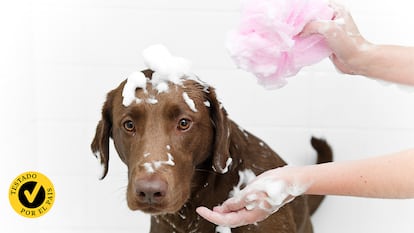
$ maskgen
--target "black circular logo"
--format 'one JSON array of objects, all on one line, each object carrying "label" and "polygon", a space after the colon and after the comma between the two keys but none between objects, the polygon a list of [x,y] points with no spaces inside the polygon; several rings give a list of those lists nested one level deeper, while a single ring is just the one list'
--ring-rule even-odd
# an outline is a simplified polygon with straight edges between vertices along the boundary
[{"label": "black circular logo", "polygon": [[41,206],[45,199],[45,189],[38,182],[32,181],[30,181],[22,185],[19,191],[19,199],[22,205],[28,208],[36,208],[40,206]]}]

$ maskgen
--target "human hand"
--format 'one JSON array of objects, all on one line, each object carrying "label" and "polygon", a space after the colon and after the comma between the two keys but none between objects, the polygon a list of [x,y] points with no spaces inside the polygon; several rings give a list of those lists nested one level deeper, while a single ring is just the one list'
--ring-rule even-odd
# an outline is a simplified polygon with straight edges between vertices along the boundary
[{"label": "human hand", "polygon": [[235,227],[256,223],[264,220],[270,215],[278,210],[283,206],[291,201],[296,197],[304,193],[309,185],[300,184],[296,179],[294,183],[291,176],[286,175],[293,169],[289,167],[285,167],[267,171],[258,176],[243,189],[227,200],[220,206],[215,207],[211,210],[205,207],[200,207],[196,209],[197,213],[201,215],[204,218],[220,226]]},{"label": "human hand", "polygon": [[345,7],[331,2],[330,5],[334,10],[334,16],[332,20],[316,20],[308,23],[300,34],[300,36],[305,37],[312,34],[321,34],[326,40],[333,53],[330,58],[339,71],[346,74],[361,74],[360,70],[364,64],[362,61],[364,58],[363,53],[374,45],[371,44],[362,37],[351,15],[346,9]]}]

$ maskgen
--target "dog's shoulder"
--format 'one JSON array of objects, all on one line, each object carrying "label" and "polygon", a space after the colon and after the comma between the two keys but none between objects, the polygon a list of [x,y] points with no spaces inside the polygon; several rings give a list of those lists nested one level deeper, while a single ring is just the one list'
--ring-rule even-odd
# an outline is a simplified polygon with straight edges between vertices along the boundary
[{"label": "dog's shoulder", "polygon": [[230,121],[231,128],[230,133],[230,155],[232,159],[239,167],[239,169],[250,169],[257,174],[270,169],[286,165],[285,161],[270,147],[262,140],[253,134],[244,129],[233,121]]}]

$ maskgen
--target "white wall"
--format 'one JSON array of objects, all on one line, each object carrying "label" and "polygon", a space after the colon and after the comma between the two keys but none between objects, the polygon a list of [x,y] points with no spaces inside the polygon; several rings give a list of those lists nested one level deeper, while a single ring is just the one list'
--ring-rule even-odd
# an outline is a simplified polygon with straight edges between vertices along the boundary
[{"label": "white wall", "polygon": [[[236,24],[238,15],[238,0],[219,1],[159,0],[144,1],[124,0],[38,0],[12,1],[0,0],[0,202],[0,226],[2,232],[24,232],[28,229],[41,233],[92,232],[109,233],[148,232],[148,216],[127,210],[125,198],[126,169],[112,152],[109,174],[105,180],[98,182],[96,169],[97,164],[90,151],[89,147],[106,92],[113,88],[130,73],[144,68],[140,53],[148,45],[161,42],[168,46],[172,52],[193,61],[195,72],[204,80],[214,85],[230,116],[244,128],[260,136],[290,163],[297,164],[310,163],[313,159],[308,140],[313,135],[325,137],[334,148],[336,160],[358,159],[406,149],[414,146],[414,93],[401,92],[398,88],[381,86],[377,82],[361,77],[352,77],[338,74],[328,60],[303,70],[281,90],[265,91],[250,74],[237,70],[225,51],[224,40],[226,32]],[[409,233],[414,232],[414,200],[382,200],[329,196],[313,218],[316,233],[344,232]],[[343,0],[349,7],[363,35],[372,42],[414,45],[414,21],[410,20],[413,3],[404,0],[380,1]],[[14,213],[9,204],[7,196],[9,186],[14,177],[27,170],[37,170],[47,175],[54,182],[57,194],[54,208],[40,219],[26,219]]]}]

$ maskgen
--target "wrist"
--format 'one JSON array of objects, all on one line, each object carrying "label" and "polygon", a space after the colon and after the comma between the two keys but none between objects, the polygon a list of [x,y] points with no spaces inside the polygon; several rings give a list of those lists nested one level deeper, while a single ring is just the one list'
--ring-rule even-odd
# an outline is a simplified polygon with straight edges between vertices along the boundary
[{"label": "wrist", "polygon": [[311,170],[314,165],[309,165],[307,166],[287,166],[282,168],[281,172],[282,172],[281,176],[283,180],[287,183],[287,185],[296,190],[297,190],[298,195],[306,193],[313,183],[313,178]]},{"label": "wrist", "polygon": [[365,41],[359,45],[355,52],[355,54],[348,64],[349,64],[349,70],[348,74],[355,75],[360,75],[370,77],[370,73],[373,68],[372,67],[376,62],[376,58],[379,48],[379,47],[375,45]]}]

